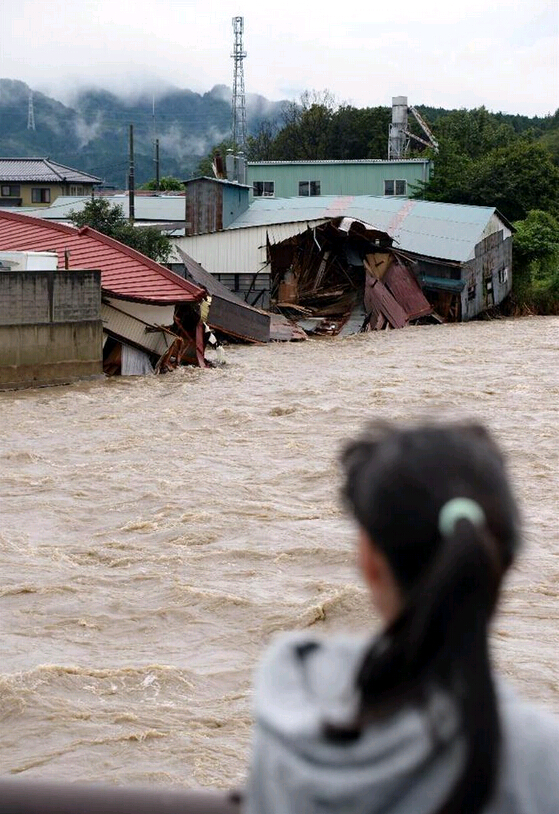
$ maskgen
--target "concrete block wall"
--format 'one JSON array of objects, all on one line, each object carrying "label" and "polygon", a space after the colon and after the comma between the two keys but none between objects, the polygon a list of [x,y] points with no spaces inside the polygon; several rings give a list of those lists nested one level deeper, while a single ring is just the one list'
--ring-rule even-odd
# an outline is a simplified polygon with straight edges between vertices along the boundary
[{"label": "concrete block wall", "polygon": [[0,389],[63,383],[102,374],[102,366],[101,275],[99,271],[90,270],[18,271],[0,272]]}]

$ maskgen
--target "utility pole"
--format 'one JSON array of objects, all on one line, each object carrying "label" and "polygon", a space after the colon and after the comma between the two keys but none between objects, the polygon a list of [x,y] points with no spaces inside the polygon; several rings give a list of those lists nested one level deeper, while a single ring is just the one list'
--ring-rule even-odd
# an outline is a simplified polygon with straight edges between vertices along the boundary
[{"label": "utility pole", "polygon": [[160,172],[159,149],[159,141],[157,138],[155,141],[155,181],[156,191],[159,191],[160,187]]},{"label": "utility pole", "polygon": [[135,218],[134,195],[135,180],[134,177],[134,158],[133,135],[133,125],[130,123],[129,130],[129,171],[128,180],[129,202],[129,222],[133,225]]},{"label": "utility pole", "polygon": [[234,34],[234,47],[231,56],[234,61],[234,70],[232,104],[232,138],[234,149],[244,151],[247,137],[244,74],[243,61],[247,54],[243,46],[244,19],[240,16],[232,18]]}]

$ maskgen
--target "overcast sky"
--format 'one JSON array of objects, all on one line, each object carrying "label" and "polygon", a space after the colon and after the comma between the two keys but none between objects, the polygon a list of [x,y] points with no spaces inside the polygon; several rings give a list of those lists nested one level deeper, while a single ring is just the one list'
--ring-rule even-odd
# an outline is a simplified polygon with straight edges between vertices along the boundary
[{"label": "overcast sky", "polygon": [[18,79],[65,101],[76,86],[99,85],[122,92],[163,83],[204,93],[216,84],[232,86],[233,62],[230,56],[233,42],[232,15],[244,16],[245,92],[259,93],[272,100],[297,98],[305,90],[331,90],[337,101],[361,107],[391,104],[392,96],[407,95],[409,103],[451,108],[484,106],[490,110],[536,116],[554,112],[559,106],[559,0],[434,0],[387,2],[357,0],[348,5],[330,0],[280,0],[274,4],[261,0],[196,0],[0,0],[0,77]]}]

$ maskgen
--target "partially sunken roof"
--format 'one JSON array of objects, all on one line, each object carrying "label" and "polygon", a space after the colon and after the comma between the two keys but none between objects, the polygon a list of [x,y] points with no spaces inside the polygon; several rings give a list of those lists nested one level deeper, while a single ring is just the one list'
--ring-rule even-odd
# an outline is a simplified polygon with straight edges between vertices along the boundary
[{"label": "partially sunken roof", "polygon": [[133,249],[88,227],[78,228],[62,224],[47,222],[27,216],[3,211],[0,207],[0,251],[57,251],[59,268],[65,268],[66,257],[69,269],[100,269],[102,290],[118,298],[153,304],[171,304],[181,302],[195,302],[204,298],[206,292]]},{"label": "partially sunken roof", "polygon": [[482,239],[484,231],[494,215],[500,218],[506,228],[511,230],[511,226],[494,207],[473,206],[378,196],[315,196],[317,197],[265,198],[255,200],[247,210],[228,226],[226,231],[242,228],[304,222],[321,223],[336,217],[347,217],[367,223],[390,235],[398,248],[414,254],[462,263],[470,258],[476,244]]},{"label": "partially sunken roof", "polygon": [[66,166],[54,161],[49,158],[31,157],[27,158],[0,158],[0,181],[17,182],[98,184],[102,181],[97,177]]}]

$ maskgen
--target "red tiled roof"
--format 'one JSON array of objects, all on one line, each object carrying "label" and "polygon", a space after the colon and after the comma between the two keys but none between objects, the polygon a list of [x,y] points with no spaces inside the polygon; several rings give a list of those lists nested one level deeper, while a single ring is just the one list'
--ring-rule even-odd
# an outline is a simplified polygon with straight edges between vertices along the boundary
[{"label": "red tiled roof", "polygon": [[163,304],[199,301],[206,295],[203,290],[133,249],[88,227],[78,229],[72,226],[47,221],[11,212],[4,212],[0,207],[0,251],[57,251],[60,269],[65,267],[65,251],[69,252],[68,267],[76,269],[100,269],[103,291],[114,296],[146,303]]}]

